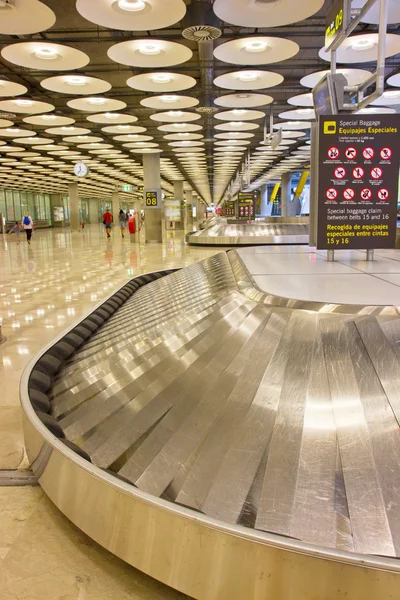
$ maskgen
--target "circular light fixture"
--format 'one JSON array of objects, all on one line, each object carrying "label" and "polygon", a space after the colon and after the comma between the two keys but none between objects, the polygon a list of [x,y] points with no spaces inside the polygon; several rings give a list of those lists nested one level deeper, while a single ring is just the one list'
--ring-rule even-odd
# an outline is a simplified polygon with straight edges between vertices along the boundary
[{"label": "circular light fixture", "polygon": [[155,83],[170,83],[172,79],[172,78],[169,74],[163,73],[152,74],[151,80]]},{"label": "circular light fixture", "polygon": [[258,76],[257,72],[251,71],[244,71],[240,73],[239,73],[237,77],[240,81],[248,82],[257,80]]},{"label": "circular light fixture", "polygon": [[261,41],[253,41],[249,42],[244,45],[244,49],[248,52],[256,53],[265,51],[268,47],[268,43]]},{"label": "circular light fixture", "polygon": [[309,115],[314,114],[314,109],[308,108],[299,108],[295,110],[301,114],[307,114]]},{"label": "circular light fixture", "polygon": [[243,115],[247,113],[247,110],[245,109],[234,109],[232,112],[236,115]]},{"label": "circular light fixture", "polygon": [[70,85],[76,86],[80,86],[85,85],[87,81],[85,77],[75,76],[71,76],[66,78],[66,82]]},{"label": "circular light fixture", "polygon": [[383,96],[386,98],[394,98],[400,96],[400,90],[388,90],[383,93]]},{"label": "circular light fixture", "polygon": [[86,98],[86,101],[91,104],[94,105],[102,105],[102,104],[106,103],[107,100],[105,98],[101,98],[93,97],[91,98]]},{"label": "circular light fixture", "polygon": [[104,116],[109,119],[118,119],[119,115],[116,113],[105,113]]},{"label": "circular light fixture", "polygon": [[161,51],[160,47],[155,44],[147,43],[148,44],[143,44],[139,49],[139,53],[146,55],[156,55],[161,53]]},{"label": "circular light fixture", "polygon": [[34,55],[37,58],[45,60],[54,60],[59,57],[59,56],[56,49],[44,46],[35,50]]},{"label": "circular light fixture", "polygon": [[363,36],[358,39],[357,38],[352,41],[351,44],[352,49],[357,50],[362,50],[360,51],[372,49],[371,48],[375,45],[375,43],[374,39],[368,38],[367,38]]},{"label": "circular light fixture", "polygon": [[130,128],[130,126],[128,125],[118,125],[117,128],[121,130],[125,130]]},{"label": "circular light fixture", "polygon": [[184,128],[188,125],[185,123],[175,123],[174,122],[173,127],[180,128]]},{"label": "circular light fixture", "polygon": [[45,120],[53,120],[57,118],[56,115],[41,115],[40,119],[41,118]]},{"label": "circular light fixture", "polygon": [[168,115],[172,116],[173,117],[181,117],[184,113],[181,111],[176,111],[170,110],[172,111],[168,111]]}]

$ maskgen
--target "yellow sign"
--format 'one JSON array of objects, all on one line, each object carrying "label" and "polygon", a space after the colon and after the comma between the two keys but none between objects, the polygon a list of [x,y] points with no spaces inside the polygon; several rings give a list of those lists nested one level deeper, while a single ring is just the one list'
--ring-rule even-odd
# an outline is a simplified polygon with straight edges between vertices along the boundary
[{"label": "yellow sign", "polygon": [[337,125],[335,121],[325,121],[324,124],[324,134],[336,134]]},{"label": "yellow sign", "polygon": [[274,202],[277,196],[280,186],[280,182],[279,182],[277,183],[276,183],[273,190],[271,195],[270,202]]},{"label": "yellow sign", "polygon": [[146,207],[157,207],[158,200],[158,196],[156,191],[146,191]]},{"label": "yellow sign", "polygon": [[306,183],[310,173],[309,171],[304,171],[301,176],[297,187],[294,196],[295,198],[299,198],[301,195],[304,189],[304,187]]},{"label": "yellow sign", "polygon": [[333,41],[337,38],[345,27],[344,18],[344,0],[336,0],[333,5],[332,9],[328,13],[326,21],[325,40],[325,48],[328,48]]}]

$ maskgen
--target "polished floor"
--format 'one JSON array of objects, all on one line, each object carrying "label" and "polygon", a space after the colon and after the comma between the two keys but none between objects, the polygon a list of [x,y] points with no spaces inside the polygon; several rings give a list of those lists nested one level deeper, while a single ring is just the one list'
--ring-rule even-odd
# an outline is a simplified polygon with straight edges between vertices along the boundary
[{"label": "polished floor", "polygon": [[[133,276],[153,270],[186,266],[216,253],[217,249],[188,248],[179,232],[161,244],[131,244],[128,237],[122,240],[117,229],[113,231],[111,240],[106,240],[102,226],[92,225],[81,232],[72,234],[67,230],[37,231],[29,247],[24,239],[18,247],[14,236],[0,237],[0,316],[6,343],[0,345],[0,469],[24,468],[25,463],[18,386],[23,369],[41,348],[95,305]],[[149,600],[180,599],[184,597],[129,567],[105,551],[79,531],[55,509],[39,488],[0,488],[0,600],[115,600]]]}]

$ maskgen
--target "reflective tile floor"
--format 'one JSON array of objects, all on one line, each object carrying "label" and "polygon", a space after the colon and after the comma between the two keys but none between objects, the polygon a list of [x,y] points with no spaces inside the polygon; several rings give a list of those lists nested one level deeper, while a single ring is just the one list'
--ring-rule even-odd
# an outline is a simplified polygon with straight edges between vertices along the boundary
[{"label": "reflective tile floor", "polygon": [[[131,244],[129,238],[121,239],[118,230],[113,230],[112,239],[107,242],[101,226],[91,225],[82,232],[72,234],[68,231],[36,231],[30,247],[24,239],[18,247],[13,236],[0,236],[0,317],[6,342],[0,346],[0,469],[24,468],[25,463],[18,391],[18,384],[25,365],[45,345],[102,299],[135,275],[164,268],[183,267],[216,253],[218,249],[190,248],[183,243],[183,234],[175,233],[162,244]],[[105,551],[73,526],[51,503],[38,487],[0,488],[0,600],[180,600],[185,597],[138,572]]]}]

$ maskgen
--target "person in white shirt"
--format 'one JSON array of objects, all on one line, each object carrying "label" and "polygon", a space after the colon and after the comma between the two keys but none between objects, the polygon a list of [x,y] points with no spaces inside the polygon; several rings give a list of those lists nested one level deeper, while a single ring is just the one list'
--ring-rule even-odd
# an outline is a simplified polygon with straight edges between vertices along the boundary
[{"label": "person in white shirt", "polygon": [[33,221],[28,211],[26,211],[21,223],[22,227],[26,232],[27,240],[29,245],[31,242],[32,233],[33,227]]}]

